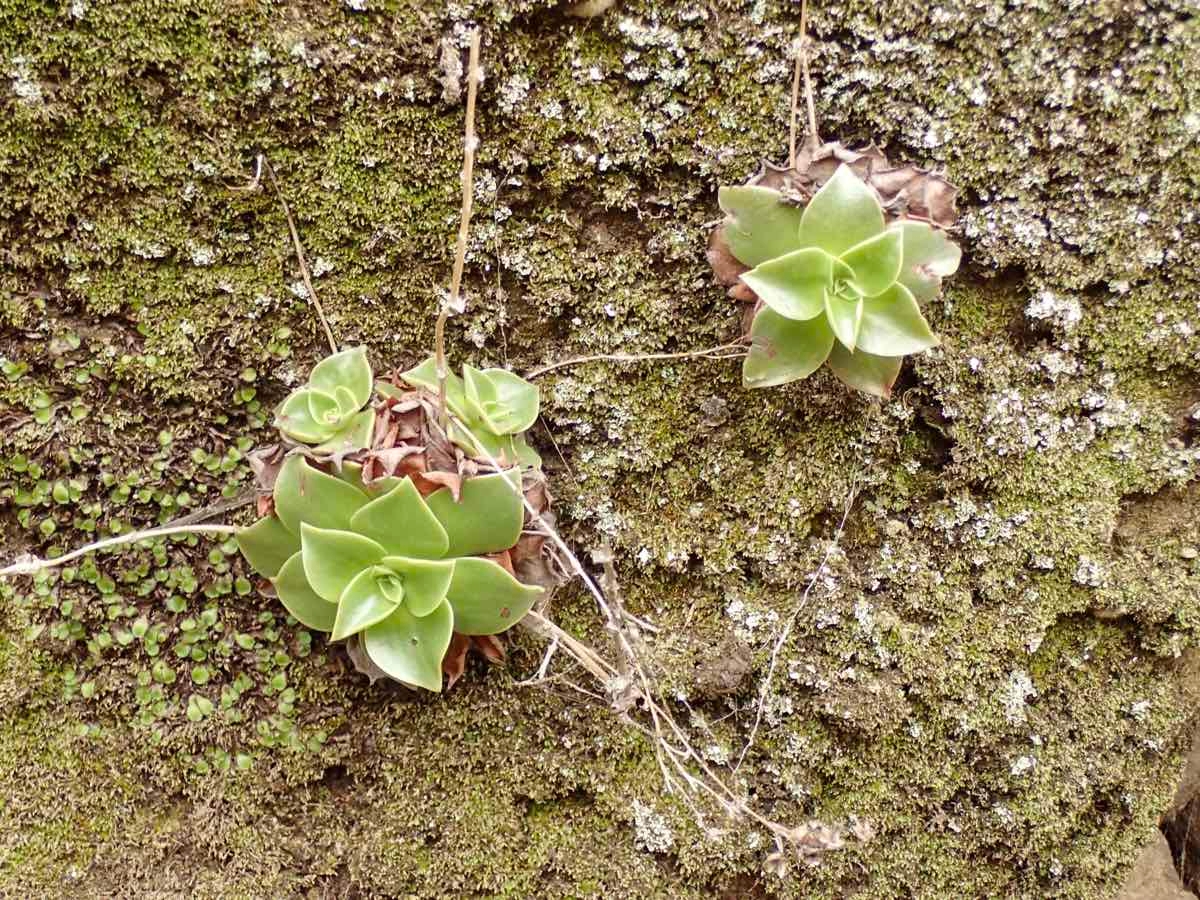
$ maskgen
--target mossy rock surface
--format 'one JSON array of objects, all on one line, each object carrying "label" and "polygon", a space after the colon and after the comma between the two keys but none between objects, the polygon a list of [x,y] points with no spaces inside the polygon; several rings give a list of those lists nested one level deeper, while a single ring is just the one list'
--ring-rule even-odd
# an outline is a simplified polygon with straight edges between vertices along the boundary
[{"label": "mossy rock surface", "polygon": [[[550,472],[566,537],[582,551],[610,542],[628,607],[661,628],[649,644],[655,666],[714,765],[741,752],[777,629],[796,612],[757,743],[736,775],[759,809],[784,823],[868,821],[876,833],[780,880],[762,868],[771,843],[753,828],[712,818],[703,834],[678,799],[664,796],[653,753],[639,734],[565,686],[520,688],[544,649],[531,634],[517,638],[507,667],[475,668],[445,697],[367,685],[342,655],[257,593],[231,543],[195,538],[105,555],[51,577],[0,586],[0,893],[16,896],[993,897],[1110,897],[1172,796],[1196,702],[1200,583],[1196,431],[1200,381],[1200,35],[1187,3],[844,2],[814,4],[816,98],[823,136],[943,168],[961,188],[963,267],[928,313],[944,344],[907,364],[894,398],[882,405],[845,391],[827,372],[780,390],[743,392],[735,362],[707,360],[565,369],[542,378],[544,425],[533,432]],[[1,555],[69,548],[115,528],[152,526],[234,498],[249,485],[248,449],[270,439],[269,412],[323,352],[277,201],[254,183],[256,154],[269,157],[290,199],[331,323],[343,342],[368,344],[377,368],[410,366],[428,353],[458,218],[462,115],[451,51],[474,20],[486,30],[468,312],[451,323],[453,359],[525,370],[568,355],[689,350],[731,339],[740,319],[703,259],[718,184],[740,182],[786,147],[796,2],[625,2],[590,20],[534,0],[440,5],[414,0],[311,3],[0,0],[0,499]],[[583,638],[608,646],[587,596],[569,589],[556,597],[555,618]],[[807,592],[852,494],[841,544]]]}]

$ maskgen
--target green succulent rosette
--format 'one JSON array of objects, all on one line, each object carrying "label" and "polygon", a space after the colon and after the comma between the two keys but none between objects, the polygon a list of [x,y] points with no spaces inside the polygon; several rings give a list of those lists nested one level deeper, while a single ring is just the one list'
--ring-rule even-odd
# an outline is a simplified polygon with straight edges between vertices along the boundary
[{"label": "green succulent rosette", "polygon": [[522,619],[543,591],[521,583],[499,564],[483,556],[513,548],[521,535],[524,513],[516,470],[465,478],[457,502],[446,487],[423,498],[410,478],[385,478],[365,488],[357,464],[344,463],[340,476],[319,470],[298,454],[287,457],[273,487],[274,514],[241,531],[237,539],[242,553],[256,571],[271,581],[282,604],[303,626],[330,633],[333,641],[359,635],[366,654],[388,677],[436,692],[442,688],[442,662],[454,631],[467,636],[500,634]]},{"label": "green succulent rosette", "polygon": [[939,342],[921,313],[920,303],[937,295],[942,278],[957,270],[961,252],[943,233],[925,221],[903,218],[888,224],[877,193],[843,163],[803,208],[788,202],[778,190],[754,185],[721,188],[718,201],[727,215],[723,234],[732,256],[749,269],[739,277],[763,302],[750,327],[751,346],[742,369],[746,387],[767,387],[805,378],[825,363],[850,387],[887,397],[905,355],[929,349]]},{"label": "green succulent rosette", "polygon": [[363,346],[336,353],[324,359],[314,367],[306,384],[290,394],[276,410],[275,425],[284,436],[296,442],[315,446],[316,452],[349,452],[367,447],[371,441],[375,418],[374,410],[364,408],[370,400],[373,389],[373,374]]}]

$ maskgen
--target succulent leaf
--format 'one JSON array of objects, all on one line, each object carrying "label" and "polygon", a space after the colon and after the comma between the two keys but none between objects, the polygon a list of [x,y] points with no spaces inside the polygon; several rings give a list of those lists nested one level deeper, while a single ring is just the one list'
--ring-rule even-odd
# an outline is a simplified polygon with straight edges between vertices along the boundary
[{"label": "succulent leaf", "polygon": [[321,631],[330,631],[334,626],[337,609],[336,605],[317,595],[308,582],[303,564],[302,553],[296,552],[280,569],[273,581],[279,600],[291,615],[306,627]]},{"label": "succulent leaf", "polygon": [[498,435],[515,434],[529,429],[536,420],[539,409],[539,395],[536,387],[518,376],[504,369],[494,368],[481,371],[465,364],[463,370],[463,379],[468,400],[478,411],[478,415],[493,433]]},{"label": "succulent leaf", "polygon": [[743,364],[743,382],[746,387],[755,388],[775,386],[806,377],[820,367],[829,355],[835,337],[824,314],[802,322],[786,318],[768,308],[762,308],[756,316],[751,328],[751,346]]},{"label": "succulent leaf", "polygon": [[860,349],[851,353],[839,343],[835,343],[826,362],[838,379],[848,386],[866,393],[886,399],[890,397],[892,387],[900,371],[902,361],[902,357],[888,357],[873,355]]},{"label": "succulent leaf", "polygon": [[804,248],[764,262],[741,276],[742,281],[748,286],[775,312],[790,319],[807,320],[823,313],[825,290],[832,285],[835,258],[817,248]]},{"label": "succulent leaf", "polygon": [[389,616],[363,632],[363,646],[371,660],[391,678],[439,693],[442,686],[441,663],[448,647],[454,630],[454,614],[448,601],[443,603],[425,617],[416,617],[403,606],[397,607]]},{"label": "succulent leaf", "polygon": [[360,346],[329,355],[314,366],[309,378],[309,385],[319,391],[331,397],[336,396],[338,387],[344,388],[350,393],[351,399],[350,411],[361,409],[370,399],[373,381],[373,374],[367,357],[366,348]]},{"label": "succulent leaf", "polygon": [[522,584],[497,563],[476,557],[468,557],[456,561],[447,597],[455,612],[455,630],[468,635],[482,635],[497,634],[506,630],[524,616],[542,593],[542,589]]},{"label": "succulent leaf", "polygon": [[379,543],[389,555],[435,559],[443,557],[449,548],[449,540],[445,530],[426,504],[410,478],[404,478],[396,487],[357,510],[348,523],[352,530]]},{"label": "succulent leaf", "polygon": [[274,578],[285,562],[300,550],[299,536],[288,530],[276,516],[266,516],[238,532],[236,538],[240,550],[253,569],[265,578]]},{"label": "succulent leaf", "polygon": [[381,563],[386,552],[377,542],[351,531],[320,528],[304,523],[301,527],[301,552],[308,581],[317,594],[332,603],[336,603],[347,586],[361,571]]},{"label": "succulent leaf", "polygon": [[421,617],[429,614],[446,598],[457,563],[453,560],[416,559],[402,556],[389,556],[384,558],[383,565],[400,579],[404,592],[404,605],[414,616]]},{"label": "succulent leaf", "polygon": [[863,296],[870,297],[880,294],[895,282],[900,273],[903,257],[903,235],[890,229],[845,251],[840,258],[853,272],[853,282]]},{"label": "succulent leaf", "polygon": [[939,341],[922,315],[919,306],[910,291],[900,283],[896,283],[883,294],[863,301],[862,323],[858,338],[858,347],[866,352],[882,356],[902,356],[922,351],[937,345]]},{"label": "succulent leaf", "polygon": [[818,247],[835,256],[840,256],[847,250],[881,233],[884,229],[883,211],[876,193],[859,179],[847,165],[843,164],[812,198],[803,211],[799,228],[799,245],[805,247]]},{"label": "succulent leaf", "polygon": [[312,391],[302,388],[290,394],[280,406],[276,413],[275,425],[286,436],[303,443],[316,443],[325,439],[329,433],[327,426],[315,420],[311,412],[310,396]]},{"label": "succulent leaf", "polygon": [[825,305],[826,317],[837,339],[851,351],[855,349],[863,319],[864,302],[861,297],[843,297],[827,291],[825,295]]},{"label": "succulent leaf", "polygon": [[[401,378],[414,386],[422,388],[436,395],[439,391],[439,386],[435,357],[430,357],[417,366],[403,373]],[[447,405],[453,413],[461,418],[471,418],[470,409],[467,402],[466,391],[462,378],[452,372],[448,372],[446,382]]]},{"label": "succulent leaf", "polygon": [[375,410],[368,409],[354,415],[349,418],[341,429],[335,432],[315,448],[315,452],[323,453],[340,451],[347,452],[364,448],[369,446],[374,429],[375,419]]},{"label": "succulent leaf", "polygon": [[301,522],[321,528],[347,529],[354,513],[368,502],[366,495],[343,480],[313,468],[298,454],[286,459],[278,474],[273,493],[276,514],[288,530],[299,536]]},{"label": "succulent leaf", "polygon": [[934,228],[928,223],[911,220],[902,220],[890,226],[889,230],[899,231],[903,237],[903,265],[898,279],[914,296],[920,304],[936,297],[941,287],[941,280],[956,273],[961,259],[961,250],[942,230]]},{"label": "succulent leaf", "polygon": [[730,218],[723,227],[726,240],[733,255],[746,266],[753,267],[802,247],[798,236],[801,218],[800,209],[785,202],[778,191],[755,186],[720,187],[717,201]]},{"label": "succulent leaf", "polygon": [[386,578],[393,577],[390,569],[378,566],[362,570],[346,585],[336,605],[336,615],[331,636],[333,641],[342,640],[375,624],[390,615],[399,605],[392,597],[393,591],[386,590],[381,582]]},{"label": "succulent leaf", "polygon": [[308,401],[308,409],[311,419],[327,431],[340,426],[343,415],[334,396],[321,390],[309,388],[302,390]]},{"label": "succulent leaf", "polygon": [[516,469],[505,472],[473,477],[463,481],[459,502],[455,502],[448,488],[442,488],[425,498],[427,506],[444,528],[449,540],[448,557],[460,557],[497,552],[512,547],[520,537],[524,515],[519,483],[520,473]]}]

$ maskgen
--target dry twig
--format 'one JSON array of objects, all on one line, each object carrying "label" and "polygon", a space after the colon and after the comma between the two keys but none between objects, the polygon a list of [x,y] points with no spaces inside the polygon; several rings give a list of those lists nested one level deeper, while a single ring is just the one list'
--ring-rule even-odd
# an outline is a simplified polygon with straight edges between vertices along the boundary
[{"label": "dry twig", "polygon": [[695,351],[642,354],[603,354],[577,357],[559,361],[535,369],[523,376],[528,380],[535,379],[552,371],[571,366],[600,361],[631,363],[649,361],[694,358],[723,359],[733,359],[745,356],[746,338],[728,343]]},{"label": "dry twig", "polygon": [[237,526],[216,524],[208,525],[167,526],[128,533],[100,540],[53,559],[43,559],[28,555],[18,558],[11,564],[0,570],[0,576],[30,575],[43,570],[58,567],[89,553],[110,547],[138,542],[142,540],[177,534],[235,534],[241,529]]}]

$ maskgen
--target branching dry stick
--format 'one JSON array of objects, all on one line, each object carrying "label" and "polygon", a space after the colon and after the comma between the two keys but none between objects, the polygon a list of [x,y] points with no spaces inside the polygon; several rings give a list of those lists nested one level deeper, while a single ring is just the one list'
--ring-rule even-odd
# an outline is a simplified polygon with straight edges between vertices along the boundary
[{"label": "branching dry stick", "polygon": [[314,288],[301,241],[292,213],[287,203],[272,166],[263,154],[259,154],[259,161],[266,172],[285,215],[296,254],[309,301],[313,307],[323,328],[332,353],[338,352],[338,345]]},{"label": "branching dry stick", "polygon": [[534,379],[555,370],[571,366],[602,361],[626,363],[634,363],[648,361],[694,358],[725,359],[741,358],[745,355],[746,339],[739,340],[716,346],[695,351],[642,354],[602,354],[571,358],[552,363],[535,369],[523,376],[528,380]]},{"label": "branching dry stick", "polygon": [[29,575],[42,570],[58,567],[89,553],[110,547],[134,543],[152,538],[180,534],[235,534],[241,529],[237,526],[216,524],[208,525],[199,524],[182,526],[169,526],[128,533],[104,539],[84,546],[54,559],[45,559],[29,556],[19,558],[8,566],[0,570],[0,576]]},{"label": "branching dry stick", "polygon": [[479,65],[480,33],[477,28],[472,34],[469,53],[468,92],[465,125],[464,161],[461,173],[462,191],[462,205],[456,251],[448,297],[442,303],[435,327],[435,362],[438,385],[439,419],[444,431],[447,425],[446,385],[448,374],[445,349],[445,327],[450,311],[461,311],[460,294],[473,202],[473,168],[477,141],[475,131],[475,108],[479,82],[482,74]]}]

